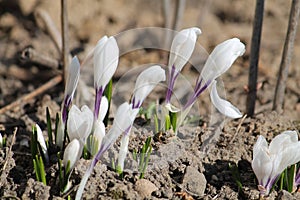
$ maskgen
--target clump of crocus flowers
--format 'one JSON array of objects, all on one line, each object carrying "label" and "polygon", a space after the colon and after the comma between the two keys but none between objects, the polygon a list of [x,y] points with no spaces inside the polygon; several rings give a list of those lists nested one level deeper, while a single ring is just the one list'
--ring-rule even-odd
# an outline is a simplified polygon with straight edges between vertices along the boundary
[{"label": "clump of crocus flowers", "polygon": [[[262,135],[259,136],[253,148],[253,154],[252,167],[258,181],[258,188],[262,197],[267,196],[274,185],[280,177],[281,174],[289,167],[294,165],[300,161],[300,141],[298,141],[298,135],[296,131],[285,131],[273,138],[269,145],[266,140]],[[295,191],[300,182],[299,181],[300,173],[296,173],[295,167],[291,172],[292,179],[286,176],[286,181],[288,185],[291,185],[291,192]],[[290,183],[287,182],[289,178]]]},{"label": "clump of crocus flowers", "polygon": [[[161,66],[157,65],[150,66],[137,77],[135,87],[132,93],[132,97],[130,102],[125,102],[119,106],[115,114],[113,123],[107,133],[103,121],[109,109],[109,101],[104,95],[105,90],[117,68],[119,59],[119,50],[116,38],[104,36],[98,42],[94,49],[88,56],[85,62],[92,62],[94,67],[94,80],[95,98],[93,111],[86,104],[80,108],[72,103],[74,94],[77,86],[80,74],[80,63],[76,56],[72,60],[70,64],[69,71],[61,113],[59,117],[57,128],[56,143],[60,148],[63,153],[62,160],[59,164],[63,182],[62,193],[67,191],[71,188],[70,175],[77,162],[83,154],[84,150],[88,149],[93,158],[90,165],[82,179],[76,194],[76,199],[80,199],[84,190],[85,185],[93,169],[105,151],[107,151],[121,135],[121,143],[117,163],[117,169],[121,174],[124,169],[124,162],[127,154],[131,130],[135,119],[145,99],[158,84],[166,80],[165,70]],[[192,27],[194,28],[185,29],[177,33],[172,43],[168,66],[168,76],[166,98],[164,108],[169,112],[179,114],[177,121],[177,126],[172,128],[176,131],[201,93],[209,88],[212,103],[220,112],[226,116],[233,118],[238,118],[242,116],[239,110],[229,102],[219,97],[217,90],[217,78],[227,71],[236,59],[244,53],[246,47],[236,38],[227,40],[218,45],[212,52],[208,58],[201,73],[198,78],[192,95],[182,109],[177,108],[172,105],[172,95],[176,80],[180,72],[190,58],[196,45],[197,38],[201,33],[200,28]],[[41,146],[45,155],[47,154],[47,147],[39,137],[40,131],[39,129],[37,139]]]}]

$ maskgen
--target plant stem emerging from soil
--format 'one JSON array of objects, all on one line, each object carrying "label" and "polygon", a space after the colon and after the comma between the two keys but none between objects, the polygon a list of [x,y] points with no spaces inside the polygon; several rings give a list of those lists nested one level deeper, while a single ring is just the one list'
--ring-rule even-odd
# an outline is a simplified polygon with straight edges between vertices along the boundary
[{"label": "plant stem emerging from soil", "polygon": [[68,37],[68,22],[67,5],[67,0],[61,0],[61,14],[62,32],[62,51],[63,69],[63,73],[64,83],[65,83],[67,79],[67,75],[69,62],[69,54]]},{"label": "plant stem emerging from soil", "polygon": [[300,0],[293,0],[292,3],[289,20],[288,28],[283,52],[279,70],[277,83],[275,93],[274,101],[273,106],[273,110],[280,112],[282,111],[284,98],[286,83],[287,78],[290,64],[292,55],[293,54],[294,42],[296,35],[300,11]]},{"label": "plant stem emerging from soil", "polygon": [[264,5],[264,0],[256,0],[256,4],[255,15],[253,24],[253,28],[251,45],[250,60],[249,75],[248,80],[249,92],[247,98],[247,114],[248,116],[252,116],[254,114],[255,108],[256,95],[257,79],[258,67],[259,53],[261,36],[263,19]]}]

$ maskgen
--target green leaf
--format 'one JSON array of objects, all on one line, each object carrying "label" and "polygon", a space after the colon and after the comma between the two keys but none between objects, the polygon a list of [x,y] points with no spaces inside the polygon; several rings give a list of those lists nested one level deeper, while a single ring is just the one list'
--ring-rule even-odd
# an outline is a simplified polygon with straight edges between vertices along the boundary
[{"label": "green leaf", "polygon": [[155,113],[154,118],[155,132],[156,133],[160,132],[159,131],[159,121],[157,116]]},{"label": "green leaf", "polygon": [[111,105],[112,92],[112,78],[107,85],[104,92],[104,96],[107,98],[108,102],[108,110],[104,119],[103,122],[105,124],[105,128],[108,124],[109,117],[110,103]]},{"label": "green leaf", "polygon": [[48,136],[48,140],[49,144],[48,148],[52,146],[53,146],[53,142],[52,131],[52,127],[50,114],[49,109],[47,106],[46,111],[47,127]]},{"label": "green leaf", "polygon": [[38,154],[38,147],[37,134],[37,130],[35,126],[32,127],[31,142],[30,144],[32,157],[34,160]]},{"label": "green leaf", "polygon": [[167,115],[165,117],[165,130],[170,130],[171,126],[171,122],[170,117],[171,116]]},{"label": "green leaf", "polygon": [[177,113],[169,112],[170,120],[172,127],[172,128],[175,133],[177,126]]}]

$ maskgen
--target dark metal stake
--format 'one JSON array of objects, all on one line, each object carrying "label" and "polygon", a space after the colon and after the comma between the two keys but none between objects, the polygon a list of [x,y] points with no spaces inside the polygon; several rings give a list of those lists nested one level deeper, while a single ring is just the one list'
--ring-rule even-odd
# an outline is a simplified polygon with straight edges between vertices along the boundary
[{"label": "dark metal stake", "polygon": [[292,2],[290,14],[289,21],[286,38],[284,46],[284,48],[280,65],[275,93],[274,101],[273,106],[273,110],[275,110],[279,112],[282,112],[284,99],[286,84],[289,68],[293,52],[294,45],[294,41],[296,36],[298,22],[299,18],[300,8],[300,1],[298,0],[293,0]]},{"label": "dark metal stake", "polygon": [[264,0],[256,0],[256,4],[255,15],[253,24],[253,28],[251,45],[250,60],[249,77],[248,82],[249,92],[247,98],[247,114],[248,116],[252,116],[254,114],[255,108],[256,95],[257,81],[258,67],[259,53],[261,36],[263,19],[264,5]]}]

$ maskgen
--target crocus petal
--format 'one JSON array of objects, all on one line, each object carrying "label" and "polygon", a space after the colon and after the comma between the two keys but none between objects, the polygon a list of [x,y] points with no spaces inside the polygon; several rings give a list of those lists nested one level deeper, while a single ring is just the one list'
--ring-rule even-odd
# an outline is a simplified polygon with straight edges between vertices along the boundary
[{"label": "crocus petal", "polygon": [[271,159],[268,153],[264,147],[259,147],[256,154],[253,158],[252,164],[252,168],[258,180],[259,184],[265,187],[267,184],[271,175],[272,171],[273,164]]},{"label": "crocus petal", "polygon": [[79,159],[81,154],[81,147],[80,143],[77,139],[73,139],[67,146],[65,149],[63,157],[63,163],[66,168],[68,161],[70,161],[70,169],[72,169],[74,168],[76,163]]},{"label": "crocus petal", "polygon": [[171,46],[171,50],[170,55],[169,62],[168,66],[170,71],[172,66],[175,66],[177,72],[179,72],[190,58],[195,47],[197,36],[201,34],[201,30],[196,27],[191,28],[185,29],[179,32],[174,38]]},{"label": "crocus petal", "polygon": [[282,152],[282,150],[288,146],[298,142],[298,137],[296,132],[292,132],[292,131],[290,132],[284,132],[278,135],[270,142],[269,149],[272,154],[277,154],[281,152]]},{"label": "crocus petal", "polygon": [[118,165],[117,165],[120,170],[123,171],[124,167],[124,163],[128,150],[129,138],[129,134],[125,135],[124,134],[121,140],[121,143],[119,152],[118,157]]},{"label": "crocus petal", "polygon": [[75,138],[84,143],[85,143],[86,139],[91,132],[93,123],[93,114],[91,110],[85,105],[79,111],[79,109],[76,105],[72,105],[72,106],[69,112],[69,117],[67,123],[69,139],[71,140],[75,139]]},{"label": "crocus petal", "polygon": [[170,103],[167,103],[165,106],[168,110],[169,111],[173,113],[176,113],[180,111],[181,110]]},{"label": "crocus petal", "polygon": [[103,122],[98,120],[98,121],[95,122],[93,135],[97,140],[98,143],[97,150],[99,150],[100,146],[105,135],[105,126]]},{"label": "crocus petal", "polygon": [[268,144],[266,140],[263,136],[260,135],[257,140],[257,141],[254,146],[253,149],[253,158],[257,156],[256,155],[263,149],[266,149],[267,151],[268,147]]},{"label": "crocus petal", "polygon": [[101,99],[100,107],[99,112],[98,120],[103,121],[107,113],[108,109],[108,101],[106,97],[104,95]]},{"label": "crocus petal", "polygon": [[36,124],[37,136],[37,140],[39,143],[41,147],[46,160],[48,161],[49,160],[48,155],[47,147],[45,141],[42,131],[38,124]]},{"label": "crocus petal", "polygon": [[130,128],[133,123],[136,116],[139,111],[139,109],[132,109],[131,107],[132,105],[127,103],[123,103],[118,109],[111,129],[110,129],[108,135],[107,133],[105,137],[103,140],[103,145],[107,144],[111,144],[113,142],[118,138],[120,134],[124,132],[129,128]]},{"label": "crocus petal", "polygon": [[216,85],[216,81],[213,81],[211,88],[210,95],[210,96],[212,103],[217,109],[220,112],[224,115],[231,118],[238,118],[242,117],[242,115],[240,111],[229,102],[225,100],[220,98],[217,92]]},{"label": "crocus petal", "polygon": [[114,37],[109,37],[108,39],[104,37],[98,43],[94,51],[94,77],[95,87],[98,88],[102,87],[103,88],[107,85],[109,81],[112,77],[116,70],[118,64],[119,50],[117,43]]},{"label": "crocus petal", "polygon": [[0,134],[0,148],[4,147],[3,146],[3,138],[1,132]]},{"label": "crocus petal", "polygon": [[69,67],[69,72],[68,77],[66,82],[65,95],[69,97],[73,98],[73,96],[77,86],[80,74],[80,64],[78,59],[77,56],[74,56]]},{"label": "crocus petal", "polygon": [[206,81],[204,82],[210,81],[215,79],[228,70],[236,59],[237,59],[237,57],[242,55],[245,51],[245,45],[237,38],[234,38],[227,40],[218,45],[217,45],[208,58],[201,72],[200,77],[204,79]]},{"label": "crocus petal", "polygon": [[144,100],[158,83],[165,80],[166,79],[165,72],[160,66],[156,65],[155,65],[151,67],[150,67],[142,72],[138,77],[136,81],[133,97],[133,104],[134,108],[140,107],[142,103]]}]

